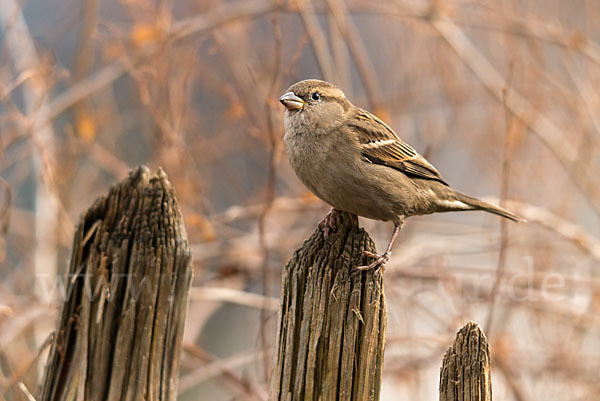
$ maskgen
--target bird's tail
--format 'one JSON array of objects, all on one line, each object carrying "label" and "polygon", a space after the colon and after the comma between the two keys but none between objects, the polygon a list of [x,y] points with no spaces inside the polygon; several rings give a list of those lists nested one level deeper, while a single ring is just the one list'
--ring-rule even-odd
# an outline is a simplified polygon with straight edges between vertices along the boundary
[{"label": "bird's tail", "polygon": [[493,205],[472,197],[463,194],[459,192],[455,191],[454,194],[457,199],[449,202],[456,203],[456,210],[481,210],[495,214],[509,219],[516,222],[525,222],[525,220],[516,214],[498,206]]}]

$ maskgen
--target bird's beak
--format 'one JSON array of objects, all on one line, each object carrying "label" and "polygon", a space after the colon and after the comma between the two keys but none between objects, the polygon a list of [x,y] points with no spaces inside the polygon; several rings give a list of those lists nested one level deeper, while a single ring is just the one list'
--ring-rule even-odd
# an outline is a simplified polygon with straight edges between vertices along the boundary
[{"label": "bird's beak", "polygon": [[302,109],[305,103],[301,98],[297,96],[292,92],[288,92],[279,98],[279,100],[286,108],[286,109],[291,111],[293,110],[297,110]]}]

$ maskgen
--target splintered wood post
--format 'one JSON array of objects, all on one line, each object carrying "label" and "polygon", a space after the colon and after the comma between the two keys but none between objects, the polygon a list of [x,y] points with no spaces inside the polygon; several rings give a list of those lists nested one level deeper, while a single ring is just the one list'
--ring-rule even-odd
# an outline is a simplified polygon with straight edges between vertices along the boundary
[{"label": "splintered wood post", "polygon": [[454,343],[447,351],[444,357],[440,375],[440,401],[492,401],[491,375],[489,347],[484,332],[477,323],[469,322],[458,331]]},{"label": "splintered wood post", "polygon": [[146,167],[140,167],[121,183],[111,189],[108,195],[99,199],[82,216],[75,232],[72,253],[65,285],[68,291],[60,312],[57,330],[52,344],[39,400],[49,401],[68,400],[148,400],[175,401],[178,381],[179,359],[190,284],[192,275],[191,256],[182,217],[176,202],[173,189],[162,169],[152,176]]},{"label": "splintered wood post", "polygon": [[289,401],[374,401],[379,400],[387,319],[382,276],[375,277],[372,271],[351,273],[352,268],[366,264],[370,260],[363,255],[363,251],[375,252],[374,245],[366,232],[359,227],[356,216],[346,213],[338,213],[335,231],[329,235],[330,244],[325,242],[322,229],[318,228],[289,261],[283,272],[279,322],[271,383],[270,401]]}]

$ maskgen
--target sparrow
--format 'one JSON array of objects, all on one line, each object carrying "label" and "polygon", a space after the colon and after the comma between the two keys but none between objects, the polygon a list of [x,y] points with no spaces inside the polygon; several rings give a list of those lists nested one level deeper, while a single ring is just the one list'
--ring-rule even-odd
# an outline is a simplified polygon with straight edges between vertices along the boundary
[{"label": "sparrow", "polygon": [[376,269],[376,273],[388,262],[396,238],[407,217],[442,212],[480,210],[492,213],[517,222],[523,220],[512,212],[463,194],[451,188],[435,167],[403,140],[384,122],[369,112],[353,105],[336,85],[320,80],[310,79],[293,84],[278,100],[285,106],[284,117],[284,140],[289,161],[299,179],[318,197],[333,207],[324,220],[326,236],[337,209],[371,219],[394,222],[394,229],[384,254],[366,253],[375,260],[368,265],[354,268],[358,270]]}]

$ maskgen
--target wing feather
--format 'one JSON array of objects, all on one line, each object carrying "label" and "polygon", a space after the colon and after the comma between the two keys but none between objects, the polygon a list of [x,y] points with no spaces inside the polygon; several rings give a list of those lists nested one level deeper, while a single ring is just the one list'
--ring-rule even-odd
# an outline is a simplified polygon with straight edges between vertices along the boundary
[{"label": "wing feather", "polygon": [[413,148],[398,137],[391,128],[378,118],[367,111],[359,110],[356,114],[354,119],[350,119],[349,127],[357,133],[362,152],[363,157],[367,160],[372,163],[388,166],[409,175],[427,179],[435,180],[447,185],[439,172],[422,156],[416,152]]}]

